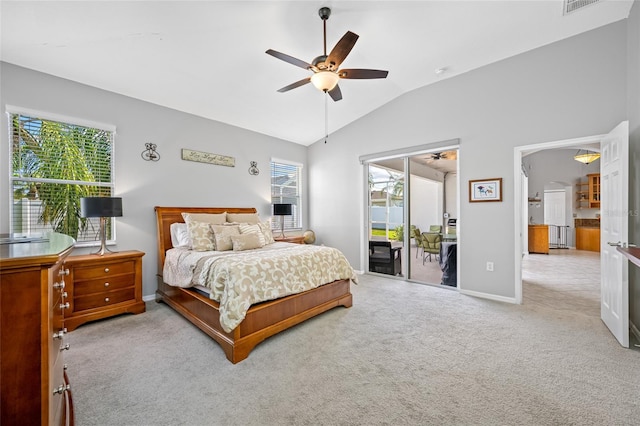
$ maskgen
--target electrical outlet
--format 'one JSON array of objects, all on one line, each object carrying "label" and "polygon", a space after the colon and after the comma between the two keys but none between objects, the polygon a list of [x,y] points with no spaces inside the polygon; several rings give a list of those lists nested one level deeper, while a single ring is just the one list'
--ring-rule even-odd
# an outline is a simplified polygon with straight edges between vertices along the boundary
[{"label": "electrical outlet", "polygon": [[486,270],[488,271],[492,271],[490,272],[494,271],[494,263],[492,262],[487,262],[486,265]]}]

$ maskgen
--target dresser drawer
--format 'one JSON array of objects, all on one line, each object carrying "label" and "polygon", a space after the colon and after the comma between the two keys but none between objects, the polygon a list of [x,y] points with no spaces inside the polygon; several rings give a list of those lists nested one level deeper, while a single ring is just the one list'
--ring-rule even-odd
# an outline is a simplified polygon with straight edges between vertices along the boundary
[{"label": "dresser drawer", "polygon": [[74,311],[80,311],[90,309],[103,307],[135,299],[135,288],[133,287],[123,289],[79,297],[74,297]]},{"label": "dresser drawer", "polygon": [[74,281],[108,277],[121,274],[135,274],[135,265],[134,261],[122,261],[117,263],[108,263],[87,267],[76,267],[73,272],[74,276],[73,277]]},{"label": "dresser drawer", "polygon": [[86,296],[91,294],[102,293],[114,290],[122,289],[127,287],[131,287],[135,285],[135,273],[118,275],[97,279],[82,281],[77,281],[74,283],[73,296],[74,300],[79,297]]}]

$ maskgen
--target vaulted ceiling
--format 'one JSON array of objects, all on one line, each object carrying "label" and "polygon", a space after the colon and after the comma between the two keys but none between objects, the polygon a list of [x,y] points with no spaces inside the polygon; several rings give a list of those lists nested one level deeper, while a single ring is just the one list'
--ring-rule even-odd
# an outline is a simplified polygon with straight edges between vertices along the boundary
[{"label": "vaulted ceiling", "polygon": [[[1,1],[1,42],[0,59],[7,62],[304,145],[308,145],[323,138],[327,124],[330,134],[407,92],[541,46],[626,18],[633,2],[603,0],[563,16],[563,0],[507,1],[313,1]],[[389,77],[383,80],[341,80],[343,100],[334,102],[310,84],[279,94],[277,89],[309,76],[311,72],[265,54],[266,49],[274,49],[308,62],[323,53],[323,27],[317,10],[325,5],[333,10],[327,24],[327,50],[331,49],[347,30],[360,36],[342,67],[389,70]]]}]

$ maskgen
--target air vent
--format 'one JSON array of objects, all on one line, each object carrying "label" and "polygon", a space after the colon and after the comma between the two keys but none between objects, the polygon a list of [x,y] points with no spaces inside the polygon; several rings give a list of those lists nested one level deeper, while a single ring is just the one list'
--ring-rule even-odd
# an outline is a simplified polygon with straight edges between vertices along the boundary
[{"label": "air vent", "polygon": [[564,0],[564,5],[563,14],[566,15],[576,11],[587,6],[601,1],[599,0]]}]

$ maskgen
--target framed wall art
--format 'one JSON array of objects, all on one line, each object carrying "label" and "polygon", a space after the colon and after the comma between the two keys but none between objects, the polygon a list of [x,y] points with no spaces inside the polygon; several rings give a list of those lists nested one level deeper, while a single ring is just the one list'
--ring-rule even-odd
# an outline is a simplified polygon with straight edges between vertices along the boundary
[{"label": "framed wall art", "polygon": [[472,180],[469,181],[469,202],[483,202],[502,201],[502,178],[490,178],[492,179]]}]

